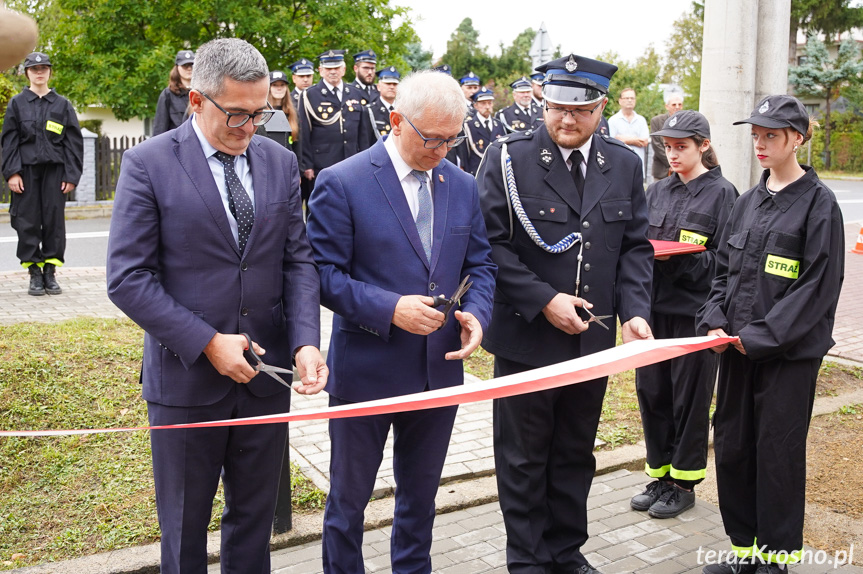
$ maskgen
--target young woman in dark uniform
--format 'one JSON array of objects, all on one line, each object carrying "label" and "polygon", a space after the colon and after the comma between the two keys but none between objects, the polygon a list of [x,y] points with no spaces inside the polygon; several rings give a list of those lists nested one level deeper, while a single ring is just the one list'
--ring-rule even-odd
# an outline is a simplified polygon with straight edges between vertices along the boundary
[{"label": "young woman in dark uniform", "polygon": [[755,153],[764,171],[759,183],[735,203],[717,259],[717,274],[709,299],[698,315],[698,333],[739,336],[736,343],[715,349],[721,353],[714,435],[719,503],[725,529],[738,561],[705,566],[705,574],[745,573],[780,574],[800,559],[803,544],[806,468],[806,443],[818,372],[824,355],[834,343],[831,336],[844,270],[844,233],[841,213],[833,192],[821,182],[812,167],[799,165],[795,153],[811,136],[810,118],[797,98],[778,94],[764,98],[748,118],[735,124],[750,124]]},{"label": "young woman in dark uniform", "polygon": [[[654,262],[651,325],[655,338],[695,337],[695,315],[708,296],[714,276],[719,239],[738,194],[734,186],[723,177],[710,142],[710,129],[706,118],[698,112],[685,109],[670,117],[656,134],[662,137],[673,175],[651,185],[647,191],[650,239],[685,242],[703,246],[707,249],[699,253],[661,257]],[[633,509],[648,512],[653,518],[671,518],[691,508],[695,501],[694,486],[705,479],[708,447],[709,413],[717,367],[716,355],[708,349],[638,369],[636,373],[636,384],[647,450],[645,472],[656,480],[630,501]]]},{"label": "young woman in dark uniform", "polygon": [[67,194],[74,190],[81,177],[83,165],[83,139],[74,108],[69,101],[47,86],[52,74],[52,66],[47,54],[35,51],[25,58],[24,67],[30,86],[12,98],[7,108],[0,140],[2,151],[2,173],[12,191],[10,210],[11,223],[18,235],[17,255],[23,267],[29,270],[30,281],[28,291],[30,295],[58,294],[62,292],[55,276],[55,268],[63,265],[66,242],[65,225],[65,206]]},{"label": "young woman in dark uniform", "polygon": [[159,96],[153,127],[153,137],[177,127],[188,117],[189,95],[195,54],[190,50],[180,50],[175,59],[175,65],[170,72],[168,85]]}]

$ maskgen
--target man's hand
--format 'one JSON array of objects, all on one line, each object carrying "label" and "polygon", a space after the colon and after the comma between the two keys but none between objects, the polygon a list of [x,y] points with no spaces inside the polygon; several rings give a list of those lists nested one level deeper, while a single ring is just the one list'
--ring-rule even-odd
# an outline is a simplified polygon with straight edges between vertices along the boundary
[{"label": "man's hand", "polygon": [[651,330],[646,320],[637,316],[632,318],[621,326],[621,331],[622,341],[624,344],[635,340],[653,339],[654,338]]},{"label": "man's hand", "polygon": [[303,177],[308,180],[313,180],[315,177],[314,169],[307,169],[303,171]]},{"label": "man's hand", "polygon": [[421,335],[428,335],[441,327],[445,318],[444,314],[431,306],[434,301],[432,297],[416,295],[401,296],[397,303],[392,320],[394,325],[410,333]]},{"label": "man's hand", "polygon": [[[716,329],[712,329],[707,332],[708,337],[709,336],[728,337],[728,334],[721,327]],[[712,351],[718,354],[725,352],[729,346],[729,343],[725,343],[711,348]]]},{"label": "man's hand", "polygon": [[[246,348],[246,338],[241,335],[226,334],[216,333],[204,349],[204,353],[219,373],[229,377],[237,383],[247,383],[259,373],[246,360],[243,353]],[[253,350],[261,357],[266,351],[253,341]]]},{"label": "man's hand", "polygon": [[553,326],[566,333],[572,335],[581,333],[588,329],[588,323],[583,320],[578,314],[575,309],[577,307],[585,307],[589,309],[594,306],[583,299],[563,293],[559,293],[541,310],[547,319]]},{"label": "man's hand", "polygon": [[304,395],[311,395],[319,393],[325,386],[327,382],[329,371],[325,361],[319,350],[315,347],[311,346],[302,346],[296,353],[294,359],[300,379],[292,384],[293,389],[298,393]]},{"label": "man's hand", "polygon": [[63,194],[67,194],[72,192],[76,187],[76,185],[75,184],[63,181],[62,183],[61,181],[61,191]]},{"label": "man's hand", "polygon": [[478,320],[470,313],[458,310],[453,313],[455,318],[461,325],[460,337],[461,339],[461,350],[450,352],[445,355],[445,360],[458,360],[467,358],[480,345],[483,335],[482,328]]},{"label": "man's hand", "polygon": [[23,180],[20,174],[15,174],[10,177],[7,182],[9,188],[12,192],[17,193],[23,193],[24,189]]}]

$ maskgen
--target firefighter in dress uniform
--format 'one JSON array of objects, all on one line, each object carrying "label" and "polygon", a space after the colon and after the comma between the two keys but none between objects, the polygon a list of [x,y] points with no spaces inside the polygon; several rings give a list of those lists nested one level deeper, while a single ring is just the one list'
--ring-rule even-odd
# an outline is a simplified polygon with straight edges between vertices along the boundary
[{"label": "firefighter in dress uniform", "polygon": [[514,104],[498,112],[497,119],[501,122],[508,133],[536,129],[543,122],[543,114],[541,106],[534,102],[532,95],[531,81],[523,77],[509,84],[513,91]]},{"label": "firefighter in dress uniform", "polygon": [[361,103],[364,107],[378,98],[378,91],[374,84],[376,73],[376,64],[377,60],[376,53],[372,50],[367,50],[353,55],[354,61],[355,62],[353,68],[355,79],[351,86],[362,92],[365,96],[361,99]]},{"label": "firefighter in dress uniform", "polygon": [[780,574],[788,571],[787,565],[798,562],[802,554],[806,475],[806,444],[819,368],[825,354],[835,344],[831,335],[844,273],[844,230],[841,212],[833,192],[820,180],[812,167],[798,164],[796,152],[811,136],[811,121],[802,103],[792,96],[776,95],[763,98],[749,117],[734,124],[750,124],[755,154],[764,170],[760,182],[735,202],[717,257],[717,274],[707,301],[698,313],[697,333],[740,337],[735,343],[717,348],[720,358],[714,438],[719,507],[737,562],[705,565],[704,574]]},{"label": "firefighter in dress uniform", "polygon": [[369,104],[366,108],[366,116],[363,120],[368,121],[369,128],[365,131],[371,136],[368,143],[369,147],[377,141],[385,138],[391,131],[390,115],[394,108],[394,102],[401,75],[393,65],[384,68],[377,73],[378,79],[378,98]]},{"label": "firefighter in dress uniform", "polygon": [[475,176],[485,152],[489,145],[502,136],[506,134],[503,124],[493,117],[494,95],[490,89],[482,87],[472,95],[475,113],[467,118],[464,123],[463,132],[466,136],[465,144],[454,149],[459,150],[462,169]]},{"label": "firefighter in dress uniform", "polygon": [[292,81],[294,85],[291,95],[294,101],[294,108],[298,109],[300,94],[313,84],[314,72],[314,68],[312,62],[303,58],[289,65],[292,72]]},{"label": "firefighter in dress uniform", "polygon": [[[616,66],[571,54],[537,68],[546,74],[543,87],[545,122],[536,131],[518,132],[501,138],[487,149],[477,179],[494,261],[499,267],[492,319],[482,345],[495,356],[495,377],[512,374],[572,359],[616,346],[615,318],[606,319],[607,331],[584,315],[580,307],[590,308],[598,315],[614,315],[621,321],[623,342],[652,338],[648,323],[654,250],[646,237],[648,222],[640,159],[623,144],[594,134]],[[606,377],[574,385],[494,401],[494,444],[497,484],[507,537],[507,569],[514,574],[543,572],[597,574],[581,551],[588,539],[587,500],[596,465],[593,449],[607,382]]]}]

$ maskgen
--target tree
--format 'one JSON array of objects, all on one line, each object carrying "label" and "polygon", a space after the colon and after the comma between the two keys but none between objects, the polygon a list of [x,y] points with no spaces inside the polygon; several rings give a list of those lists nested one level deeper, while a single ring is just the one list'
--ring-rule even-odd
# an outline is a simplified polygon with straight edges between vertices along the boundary
[{"label": "tree", "polygon": [[406,45],[406,53],[404,57],[406,63],[412,71],[432,68],[432,62],[433,52],[430,50],[425,50],[420,42],[413,42]]},{"label": "tree", "polygon": [[789,81],[799,94],[818,97],[824,100],[826,104],[824,135],[825,168],[830,170],[831,164],[830,151],[831,101],[838,97],[840,89],[857,79],[863,69],[863,63],[860,59],[860,51],[855,41],[850,38],[840,42],[836,59],[830,58],[826,45],[813,32],[807,37],[805,62],[800,65],[789,68]]},{"label": "tree", "polygon": [[701,67],[703,40],[704,2],[693,1],[690,12],[684,14],[672,24],[673,31],[667,43],[666,58],[662,76],[663,81],[677,84],[681,86],[690,102],[695,102],[690,107],[697,109],[700,98]]},{"label": "tree", "polygon": [[808,35],[814,33],[823,34],[828,40],[854,28],[863,26],[863,7],[857,6],[850,6],[852,0],[791,0],[791,7],[789,41],[789,67],[797,65],[797,38],[798,30],[804,31]]},{"label": "tree", "polygon": [[478,75],[482,81],[486,81],[490,78],[492,70],[492,60],[486,53],[486,49],[479,44],[479,32],[474,28],[471,18],[465,18],[456,29],[447,43],[447,50],[441,61],[451,66],[453,75],[457,79],[471,71]]},{"label": "tree", "polygon": [[[111,108],[118,119],[153,115],[158,95],[167,84],[168,74],[177,50],[194,48],[217,37],[237,37],[247,40],[261,51],[272,69],[284,69],[290,63],[302,57],[312,59],[327,49],[347,49],[349,54],[367,49],[374,49],[383,63],[406,68],[404,57],[409,43],[417,41],[406,8],[390,7],[389,0],[355,0],[351,2],[334,2],[330,0],[261,0],[251,3],[241,0],[50,0],[62,15],[53,30],[42,30],[42,46],[48,46],[57,71],[54,86],[78,106],[101,104]],[[18,0],[35,6],[43,1]]]},{"label": "tree", "polygon": [[637,103],[636,112],[648,119],[664,111],[664,105],[663,94],[657,84],[657,80],[660,75],[660,59],[651,44],[643,55],[637,59],[634,64],[622,60],[616,52],[609,52],[598,55],[596,59],[618,66],[618,70],[612,78],[608,94],[609,102],[605,109],[604,116],[608,118],[619,110],[618,99],[621,91],[626,88],[633,88],[637,95]]}]

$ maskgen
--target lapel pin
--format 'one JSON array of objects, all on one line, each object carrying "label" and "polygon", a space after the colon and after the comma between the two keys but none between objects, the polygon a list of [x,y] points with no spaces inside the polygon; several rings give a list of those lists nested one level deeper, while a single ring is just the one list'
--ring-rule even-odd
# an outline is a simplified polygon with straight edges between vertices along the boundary
[{"label": "lapel pin", "polygon": [[600,167],[604,166],[605,162],[604,156],[603,156],[601,152],[597,152],[597,162],[600,166]]},{"label": "lapel pin", "polygon": [[443,175],[441,174],[440,173],[438,177],[440,182],[443,183],[445,180]]}]

